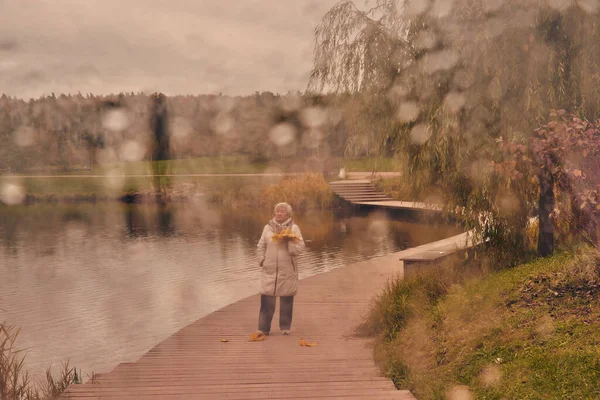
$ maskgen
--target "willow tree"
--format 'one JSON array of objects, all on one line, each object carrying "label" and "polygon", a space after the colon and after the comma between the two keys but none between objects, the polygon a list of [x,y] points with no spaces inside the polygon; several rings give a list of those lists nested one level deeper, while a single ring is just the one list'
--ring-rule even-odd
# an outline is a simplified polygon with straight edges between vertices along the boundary
[{"label": "willow tree", "polygon": [[[551,109],[563,109],[586,118],[596,118],[600,111],[600,38],[597,13],[599,4],[593,0],[576,3],[559,0],[542,1],[524,0],[377,0],[366,3],[372,8],[361,9],[351,0],[342,0],[329,11],[315,31],[314,65],[308,88],[310,92],[330,91],[354,95],[364,106],[360,115],[368,134],[375,133],[379,139],[375,145],[378,149],[391,148],[403,160],[404,172],[417,193],[437,188],[449,210],[460,209],[468,228],[473,228],[493,245],[514,249],[525,246],[525,228],[538,188],[531,182],[539,169],[515,169],[514,164],[532,159],[528,145],[524,147],[536,127],[544,124]],[[513,251],[498,254],[518,254]]]}]

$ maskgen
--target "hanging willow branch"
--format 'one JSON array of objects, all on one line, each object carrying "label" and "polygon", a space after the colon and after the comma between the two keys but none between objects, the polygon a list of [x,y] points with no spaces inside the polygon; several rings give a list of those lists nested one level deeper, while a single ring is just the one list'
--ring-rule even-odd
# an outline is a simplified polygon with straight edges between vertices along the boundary
[{"label": "hanging willow branch", "polygon": [[377,1],[375,6],[367,11],[360,11],[352,1],[344,0],[333,7],[323,18],[322,22],[315,30],[314,65],[308,85],[308,92],[321,92],[325,90],[331,90],[335,92],[356,92],[377,89],[388,86],[390,81],[398,72],[398,57],[406,45],[403,35],[401,19],[397,18],[398,6],[395,0]]}]

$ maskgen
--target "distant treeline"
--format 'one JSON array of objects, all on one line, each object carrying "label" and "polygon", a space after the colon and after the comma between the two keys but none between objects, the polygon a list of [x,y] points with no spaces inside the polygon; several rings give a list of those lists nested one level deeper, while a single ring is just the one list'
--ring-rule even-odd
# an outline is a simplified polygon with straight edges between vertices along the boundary
[{"label": "distant treeline", "polygon": [[[277,95],[269,91],[248,96],[201,95],[167,97],[167,123],[171,158],[186,158],[231,155],[246,155],[253,161],[280,160],[284,158],[340,157],[351,152],[353,156],[368,155],[370,151],[368,136],[354,128],[351,116],[353,109],[350,99],[342,99],[331,96],[311,97],[300,94]],[[85,168],[92,169],[95,164],[113,162],[150,160],[154,154],[151,130],[152,94],[138,93],[121,94],[107,96],[85,95],[53,95],[27,101],[4,96],[0,97],[0,171],[21,172],[49,169],[66,171]]]}]

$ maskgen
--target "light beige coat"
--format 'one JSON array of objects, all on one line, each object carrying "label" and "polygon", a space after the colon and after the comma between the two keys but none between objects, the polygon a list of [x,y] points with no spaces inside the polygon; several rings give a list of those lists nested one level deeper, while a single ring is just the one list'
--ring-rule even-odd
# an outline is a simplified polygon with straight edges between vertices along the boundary
[{"label": "light beige coat", "polygon": [[272,296],[292,296],[297,293],[298,283],[298,274],[297,255],[305,249],[305,244],[300,230],[297,225],[292,224],[291,229],[294,234],[301,240],[284,242],[286,241],[277,242],[272,240],[274,233],[271,227],[267,224],[264,228],[261,237],[257,246],[259,262],[262,268],[261,279],[261,294]]}]

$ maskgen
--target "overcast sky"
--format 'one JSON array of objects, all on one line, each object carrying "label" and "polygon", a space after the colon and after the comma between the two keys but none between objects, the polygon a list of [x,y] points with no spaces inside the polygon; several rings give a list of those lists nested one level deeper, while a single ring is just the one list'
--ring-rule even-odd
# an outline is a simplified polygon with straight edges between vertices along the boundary
[{"label": "overcast sky", "polygon": [[339,0],[0,0],[0,93],[26,98],[52,93],[89,93],[102,94],[135,91],[162,91],[168,94],[197,94],[204,93],[249,94],[259,90],[285,93],[289,90],[304,90],[312,63],[313,31],[324,13]]}]

